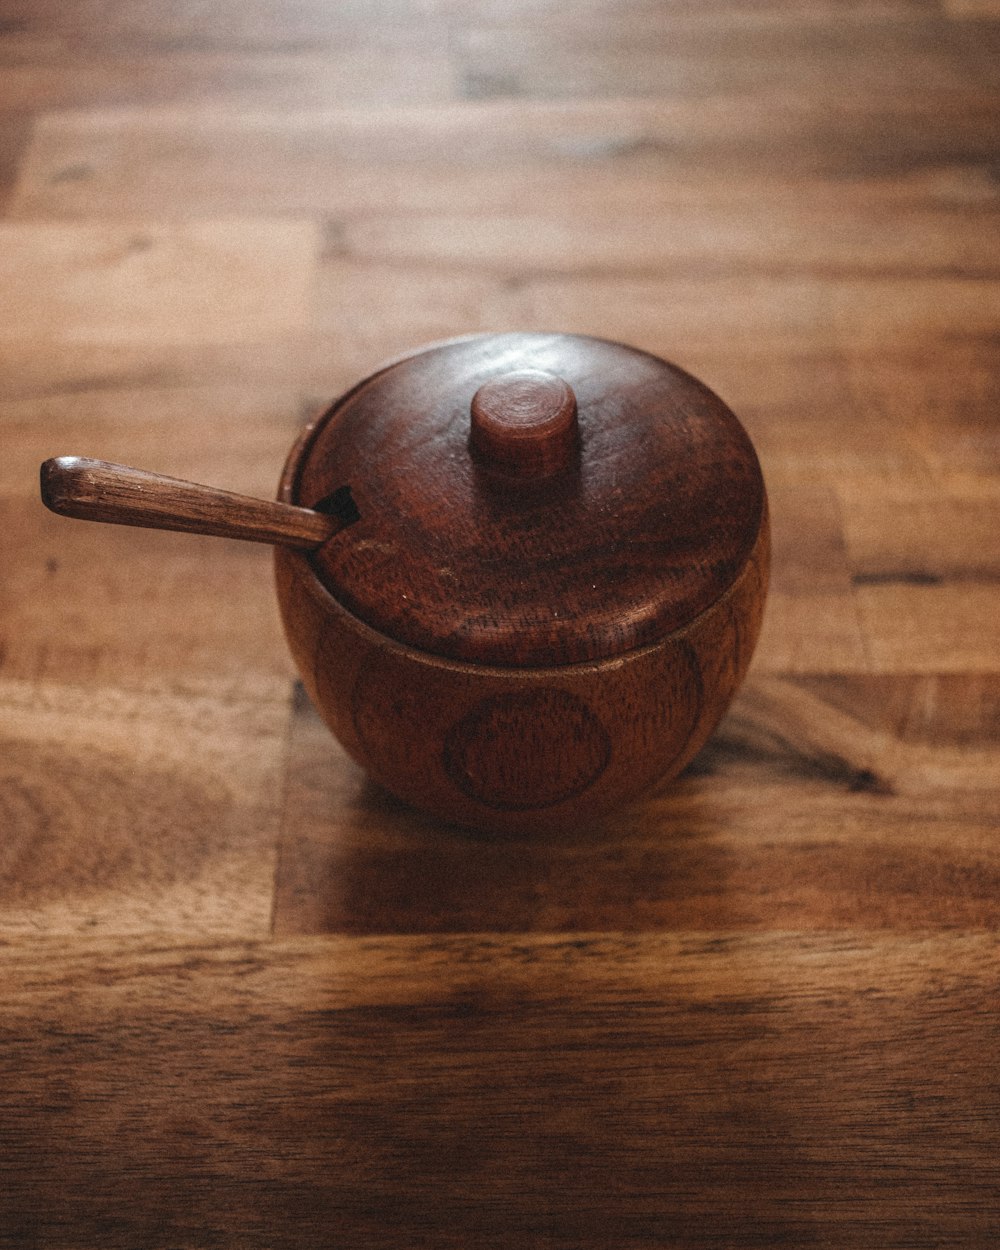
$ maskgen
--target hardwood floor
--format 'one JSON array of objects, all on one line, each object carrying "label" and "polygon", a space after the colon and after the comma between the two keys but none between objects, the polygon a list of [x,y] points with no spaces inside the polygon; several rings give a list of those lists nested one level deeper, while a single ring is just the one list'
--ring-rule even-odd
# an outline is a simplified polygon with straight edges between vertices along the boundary
[{"label": "hardwood floor", "polygon": [[[606,0],[218,1],[0,0],[0,1247],[556,1247],[992,1247],[1000,1242],[1000,645],[1000,423],[998,419],[1000,8],[994,0],[702,0]],[[493,841],[434,824],[376,790],[343,755],[301,693],[280,633],[267,550],[234,542],[70,522],[41,509],[36,468],[50,454],[89,455],[267,496],[300,424],[385,358],[450,334],[511,329],[577,331],[625,341],[684,365],[727,399],[755,439],[770,492],[774,542],[771,598],[750,677],[717,735],[681,779],[600,828]]]}]

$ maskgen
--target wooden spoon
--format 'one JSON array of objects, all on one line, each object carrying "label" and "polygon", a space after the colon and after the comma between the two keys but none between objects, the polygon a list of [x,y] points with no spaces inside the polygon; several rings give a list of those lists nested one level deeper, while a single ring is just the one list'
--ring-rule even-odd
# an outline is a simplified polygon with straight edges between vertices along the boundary
[{"label": "wooden spoon", "polygon": [[341,487],[311,509],[280,502],[254,498],[109,462],[65,455],[44,462],[41,467],[41,493],[44,504],[52,511],[65,516],[119,524],[196,533],[306,549],[319,548],[334,535],[360,518],[349,487]]}]

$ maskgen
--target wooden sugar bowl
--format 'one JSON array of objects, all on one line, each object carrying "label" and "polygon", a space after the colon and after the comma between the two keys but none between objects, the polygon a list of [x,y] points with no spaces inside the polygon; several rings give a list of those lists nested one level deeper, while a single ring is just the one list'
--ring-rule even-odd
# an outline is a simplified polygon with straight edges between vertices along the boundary
[{"label": "wooden sugar bowl", "polygon": [[717,397],[688,374],[646,353],[607,341],[568,335],[506,334],[471,337],[435,345],[390,363],[349,391],[299,437],[284,468],[277,502],[250,499],[98,462],[61,457],[42,468],[43,498],[54,511],[97,519],[226,535],[273,543],[279,603],[289,643],[309,694],[343,747],[388,791],[438,817],[487,830],[516,831],[571,827],[607,814],[684,767],[718,724],[748,666],[758,635],[768,578],[769,532],[766,497],[758,459],[740,423]]}]

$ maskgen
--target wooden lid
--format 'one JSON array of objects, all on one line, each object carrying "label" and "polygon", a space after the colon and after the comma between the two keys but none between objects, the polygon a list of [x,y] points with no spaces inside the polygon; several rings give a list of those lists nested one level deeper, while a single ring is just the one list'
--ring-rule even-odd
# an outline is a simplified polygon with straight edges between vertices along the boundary
[{"label": "wooden lid", "polygon": [[383,634],[432,654],[480,664],[537,667],[604,659],[643,646],[686,624],[721,596],[741,571],[757,537],[763,513],[764,488],[755,452],[737,419],[715,395],[684,372],[644,352],[606,341],[570,335],[502,334],[452,341],[393,363],[354,388],[327,412],[304,447],[295,487],[296,502],[312,507],[346,484],[351,488],[361,519],[310,556],[320,580],[347,609]]}]

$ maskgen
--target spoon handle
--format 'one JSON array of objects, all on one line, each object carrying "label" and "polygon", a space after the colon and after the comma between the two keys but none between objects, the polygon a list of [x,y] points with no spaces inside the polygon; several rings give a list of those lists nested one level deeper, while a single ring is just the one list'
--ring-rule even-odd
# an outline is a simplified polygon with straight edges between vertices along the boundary
[{"label": "spoon handle", "polygon": [[104,461],[66,456],[47,460],[41,465],[41,496],[47,508],[61,515],[118,524],[196,533],[308,549],[317,548],[358,517],[348,489],[344,488],[331,497],[331,513],[237,494]]}]

